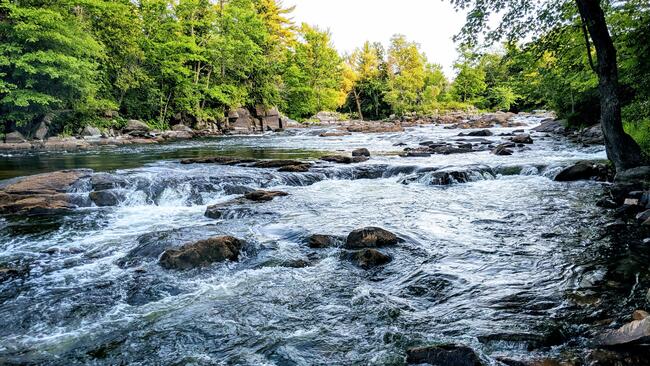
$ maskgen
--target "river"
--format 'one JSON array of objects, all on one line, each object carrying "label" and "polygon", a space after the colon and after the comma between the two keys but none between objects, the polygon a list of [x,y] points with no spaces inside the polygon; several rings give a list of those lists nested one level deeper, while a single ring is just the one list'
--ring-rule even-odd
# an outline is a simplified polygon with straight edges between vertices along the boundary
[{"label": "river", "polygon": [[[412,158],[400,158],[401,142],[413,146],[425,140],[452,139],[461,131],[432,125],[408,128],[402,133],[362,134],[322,138],[323,127],[252,136],[236,136],[152,146],[111,148],[75,153],[37,153],[4,155],[0,164],[0,177],[6,179],[48,170],[90,168],[122,178],[122,202],[116,207],[85,207],[65,216],[0,219],[0,263],[20,263],[30,268],[29,276],[0,284],[0,363],[69,365],[230,364],[255,365],[403,365],[406,347],[450,341],[471,346],[490,364],[498,357],[520,358],[555,355],[580,343],[575,294],[583,294],[604,278],[608,269],[596,248],[609,245],[594,238],[595,224],[604,213],[595,205],[603,184],[589,181],[562,183],[551,180],[561,168],[577,160],[606,158],[603,147],[584,147],[543,135],[533,135],[535,143],[506,157],[485,152]],[[340,248],[310,249],[304,240],[313,233],[342,235],[364,226],[378,226],[396,233],[404,241],[384,250],[393,260],[384,266],[363,270],[345,259]],[[157,250],[217,235],[232,235],[246,242],[241,260],[188,271],[165,270],[157,263]],[[347,152],[360,147],[368,147],[373,157],[366,162],[350,165],[319,163],[309,173],[280,173],[274,170],[208,164],[180,165],[180,158],[219,155],[277,158],[315,159],[326,153]],[[289,196],[254,206],[253,211],[218,221],[203,216],[206,206],[234,198],[232,186],[271,188],[289,192]],[[468,172],[466,181],[440,186],[431,172],[438,167]],[[522,117],[527,129],[540,123],[541,117]],[[517,128],[494,128],[490,141]],[[569,333],[574,340],[555,342],[555,333]],[[298,259],[309,264],[301,269],[286,264]],[[75,194],[86,197],[90,188],[84,185]]]}]

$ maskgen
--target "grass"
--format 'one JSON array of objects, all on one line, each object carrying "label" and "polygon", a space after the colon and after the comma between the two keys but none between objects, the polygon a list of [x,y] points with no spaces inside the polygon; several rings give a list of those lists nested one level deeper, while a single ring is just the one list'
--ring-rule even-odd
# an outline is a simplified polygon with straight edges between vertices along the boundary
[{"label": "grass", "polygon": [[624,128],[626,132],[634,138],[634,139],[640,146],[646,154],[650,156],[650,119],[646,119],[638,121],[624,121]]}]

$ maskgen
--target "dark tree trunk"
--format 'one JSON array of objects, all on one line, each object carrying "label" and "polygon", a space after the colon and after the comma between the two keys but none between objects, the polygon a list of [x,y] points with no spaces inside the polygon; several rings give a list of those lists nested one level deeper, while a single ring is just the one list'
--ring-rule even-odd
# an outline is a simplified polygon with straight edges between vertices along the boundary
[{"label": "dark tree trunk", "polygon": [[353,88],[353,92],[357,109],[357,111],[359,115],[359,119],[363,121],[364,119],[362,112],[360,100],[360,97],[356,89],[357,88]]},{"label": "dark tree trunk", "polygon": [[618,93],[619,82],[616,50],[608,30],[604,14],[599,0],[576,0],[577,5],[581,16],[585,22],[597,54],[596,72],[599,80],[599,89],[601,109],[601,126],[603,131],[608,158],[613,162],[618,171],[632,168],[643,164],[643,157],[639,145],[624,131],[621,116],[621,108]]}]

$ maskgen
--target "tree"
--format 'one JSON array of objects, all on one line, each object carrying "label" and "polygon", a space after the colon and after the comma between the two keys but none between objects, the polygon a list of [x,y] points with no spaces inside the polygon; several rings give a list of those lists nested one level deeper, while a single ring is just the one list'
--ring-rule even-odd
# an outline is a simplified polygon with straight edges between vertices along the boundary
[{"label": "tree", "polygon": [[416,109],[420,100],[420,94],[424,88],[425,84],[425,69],[426,59],[420,52],[417,44],[410,42],[402,35],[396,35],[392,37],[388,53],[388,90],[385,95],[386,100],[397,114],[403,114]]},{"label": "tree", "polygon": [[[608,29],[607,23],[600,0],[574,0],[585,32],[587,52],[590,52],[592,41],[596,52],[596,61],[594,68],[599,80],[599,90],[601,110],[601,124],[605,138],[605,144],[608,156],[618,170],[624,170],[641,165],[644,161],[639,145],[623,130],[619,92],[618,70],[616,50]],[[540,2],[533,0],[516,1],[512,0],[476,0],[470,1],[450,0],[457,8],[469,10],[466,24],[460,37],[467,42],[475,42],[479,34],[483,34],[482,30],[487,29],[487,39],[492,41],[504,38],[513,39],[522,39],[531,29],[541,33],[553,26],[565,21],[566,10],[572,2],[566,0],[557,0],[546,2]],[[502,13],[502,22],[494,29],[490,29],[487,24],[492,13]]]},{"label": "tree", "polygon": [[461,102],[467,102],[479,96],[486,90],[485,73],[481,68],[472,65],[467,61],[455,64],[455,68],[458,70],[458,74],[454,80],[452,88],[453,92]]}]

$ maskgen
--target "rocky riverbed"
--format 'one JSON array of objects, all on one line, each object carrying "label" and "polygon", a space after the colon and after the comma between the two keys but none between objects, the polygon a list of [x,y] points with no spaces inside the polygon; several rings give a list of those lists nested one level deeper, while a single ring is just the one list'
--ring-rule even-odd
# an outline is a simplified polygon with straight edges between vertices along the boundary
[{"label": "rocky riverbed", "polygon": [[4,155],[0,185],[0,357],[1,364],[207,364],[282,365],[341,364],[526,365],[647,365],[649,325],[650,251],[650,200],[645,169],[613,176],[595,132],[568,132],[547,116],[523,115],[458,119],[441,124],[402,120],[398,127],[373,123],[324,123],[319,126],[263,134],[187,140],[146,145],[90,148],[80,152],[11,152]]}]

